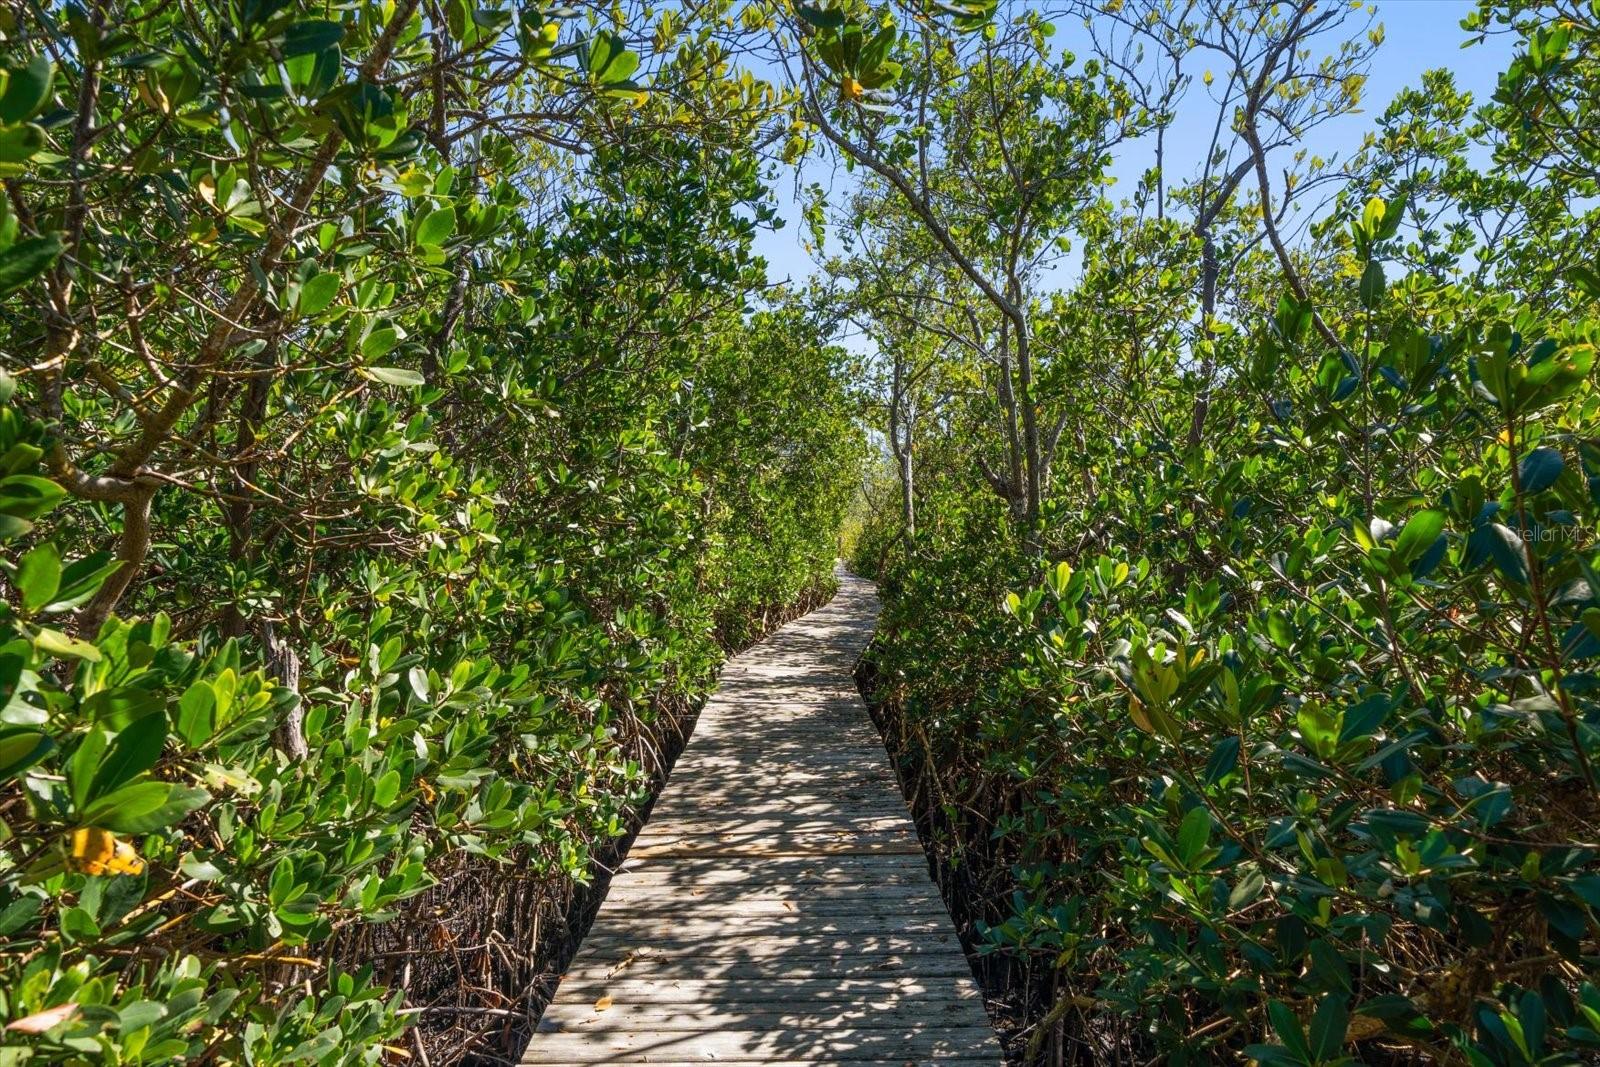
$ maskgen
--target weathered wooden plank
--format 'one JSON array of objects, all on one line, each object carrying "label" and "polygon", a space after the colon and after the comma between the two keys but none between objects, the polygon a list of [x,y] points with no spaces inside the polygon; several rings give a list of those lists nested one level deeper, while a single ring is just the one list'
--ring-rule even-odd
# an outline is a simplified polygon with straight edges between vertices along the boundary
[{"label": "weathered wooden plank", "polygon": [[[741,869],[753,859],[781,860],[802,860],[814,863],[822,860],[862,858],[855,856],[810,856],[740,857],[738,867],[730,867],[722,876],[714,878],[665,869],[643,871],[613,880],[613,892],[635,887],[660,886],[709,889],[743,886],[767,887],[777,892],[825,886],[840,890],[853,886],[869,893],[874,886],[924,885],[929,877],[924,866],[908,864],[902,856],[895,855],[870,857],[875,859],[897,861],[897,866],[881,868],[875,871],[863,869],[838,870],[819,867],[808,871],[797,870],[787,875],[761,874]],[[673,868],[690,861],[706,861],[706,857],[688,857],[653,860],[661,868]]]},{"label": "weathered wooden plank", "polygon": [[731,799],[725,803],[709,803],[698,812],[689,812],[682,804],[654,813],[661,823],[675,827],[702,829],[719,824],[767,822],[785,826],[808,821],[819,823],[818,828],[835,828],[849,825],[856,820],[882,821],[882,828],[913,832],[908,814],[903,810],[881,805],[863,804],[859,810],[852,810],[849,800],[836,800],[789,807],[774,803],[762,805],[749,797]]},{"label": "weathered wooden plank", "polygon": [[688,834],[642,838],[629,850],[639,857],[718,856],[734,858],[747,855],[790,856],[829,854],[895,854],[911,856],[921,855],[921,847],[916,841],[899,835],[871,836],[814,834],[716,835],[707,836]]},{"label": "weathered wooden plank", "polygon": [[797,913],[804,915],[870,914],[876,915],[923,914],[939,917],[944,915],[943,903],[938,897],[915,886],[884,887],[880,892],[872,892],[868,887],[850,886],[842,893],[835,889],[798,892],[759,893],[746,891],[731,893],[692,892],[681,890],[662,892],[621,891],[608,894],[607,901],[633,909],[647,909],[654,914],[671,915],[755,915]]},{"label": "weathered wooden plank", "polygon": [[606,959],[582,959],[568,970],[568,979],[583,982],[604,981],[626,976],[643,980],[698,978],[759,982],[785,978],[829,981],[870,977],[899,977],[926,980],[948,977],[971,979],[971,969],[965,958],[957,953],[910,955],[815,956],[798,954],[761,959],[709,959],[686,956],[628,956]]},{"label": "weathered wooden plank", "polygon": [[729,814],[707,811],[703,813],[688,814],[664,822],[666,829],[656,829],[662,822],[653,822],[638,833],[640,838],[681,833],[729,833],[735,835],[772,832],[791,833],[850,833],[854,835],[877,835],[881,833],[893,833],[894,837],[905,837],[910,829],[910,817],[903,813],[885,814],[839,814],[832,816],[813,814],[789,814],[774,810],[763,813]]},{"label": "weathered wooden plank", "polygon": [[591,932],[584,945],[599,957],[619,958],[645,949],[654,957],[695,956],[705,959],[781,959],[794,956],[851,955],[914,955],[940,953],[960,954],[959,942],[953,931],[934,934],[918,930],[904,933],[879,931],[855,933],[812,928],[765,930],[760,937],[745,939],[738,938],[739,923],[730,922],[715,934],[672,934],[662,937],[631,937],[625,929],[613,934],[610,926]]},{"label": "weathered wooden plank", "polygon": [[[612,891],[619,894],[630,889],[660,888],[716,890],[731,891],[738,887],[763,888],[775,893],[804,893],[824,888],[838,892],[853,891],[870,894],[877,887],[925,886],[928,878],[925,868],[905,866],[872,872],[857,870],[817,870],[809,872],[797,871],[789,877],[763,876],[744,871],[730,870],[727,877],[714,880],[663,871],[649,871],[612,882]],[[706,857],[682,857],[655,861],[665,868],[690,860],[702,860]],[[774,860],[797,859],[812,861],[836,857],[814,856],[792,857],[754,857]],[[903,857],[891,855],[872,858],[904,862]],[[749,857],[740,857],[741,864],[748,861]]]},{"label": "weathered wooden plank", "polygon": [[687,794],[658,805],[651,815],[654,820],[691,821],[704,818],[757,817],[783,816],[797,818],[813,818],[846,819],[860,817],[910,819],[909,814],[903,804],[885,799],[862,799],[862,790],[853,795],[815,796],[804,799],[767,795],[752,790],[742,793],[721,793],[689,799]]},{"label": "weathered wooden plank", "polygon": [[[824,803],[846,808],[854,802],[851,794],[898,789],[893,779],[886,777],[882,782],[798,781],[782,779],[776,781],[737,787],[717,786],[682,787],[683,797],[658,806],[662,818],[692,817],[688,808],[691,796],[705,800],[705,806],[698,811],[706,812],[724,808],[747,806],[749,810],[760,812],[803,810],[807,804]],[[816,797],[806,801],[787,801],[784,796],[804,792],[809,793],[829,785],[841,788],[839,792],[829,796]],[[886,801],[871,801],[881,810],[911,817],[903,809],[891,806]]]},{"label": "weathered wooden plank", "polygon": [[771,937],[820,937],[828,934],[846,938],[931,934],[937,937],[950,934],[949,920],[942,915],[890,915],[879,913],[827,915],[794,911],[765,914],[641,914],[615,917],[608,922],[604,936],[623,943],[661,945],[700,941],[722,941],[734,935],[730,953],[737,956],[743,947]]},{"label": "weathered wooden plank", "polygon": [[652,1064],[675,1067],[714,1062],[820,1067],[824,1064],[966,1067],[1002,1061],[960,942],[935,889],[892,768],[849,679],[850,665],[869,635],[875,607],[869,586],[845,577],[839,598],[731,663],[651,817],[612,881],[598,917],[525,1054],[524,1064]]},{"label": "weathered wooden plank", "polygon": [[569,976],[560,984],[560,1001],[583,1006],[609,995],[618,1003],[685,1004],[828,1004],[866,999],[879,1001],[910,998],[937,997],[939,1002],[966,1001],[982,1004],[977,987],[964,977],[919,977],[869,976],[834,980],[779,978],[756,982],[733,979],[686,978],[650,980],[624,975],[604,981],[584,981]]},{"label": "weathered wooden plank", "polygon": [[745,908],[752,911],[795,911],[803,913],[827,914],[844,911],[944,914],[943,901],[926,887],[906,881],[898,884],[868,886],[850,883],[777,886],[768,884],[714,887],[694,887],[643,885],[615,888],[606,899],[630,906],[678,911],[718,912],[730,908]]},{"label": "weathered wooden plank", "polygon": [[[671,867],[686,876],[711,880],[721,877],[735,877],[742,880],[750,873],[759,877],[782,876],[784,872],[868,872],[872,877],[885,871],[905,868],[905,861],[871,856],[852,857],[846,856],[809,859],[802,857],[775,859],[752,858],[734,867],[720,861],[687,859],[674,861]],[[620,868],[623,876],[633,877],[643,873],[659,870],[664,866],[657,862],[645,863],[636,861],[631,855],[625,858]]]},{"label": "weathered wooden plank", "polygon": [[880,791],[896,782],[894,770],[886,765],[873,765],[862,760],[841,762],[830,765],[806,761],[766,758],[760,770],[732,765],[716,766],[711,764],[680,767],[668,781],[669,788],[678,781],[677,789],[690,788],[697,792],[715,792],[722,789],[757,790],[780,782],[784,788],[772,792],[772,796],[785,796],[793,793],[818,789],[854,789]]},{"label": "weathered wooden plank", "polygon": [[789,1029],[814,1031],[903,1029],[911,1026],[944,1029],[990,1026],[987,1017],[974,1005],[955,1000],[930,1009],[925,1005],[865,1000],[836,1004],[812,1003],[803,1010],[789,1010],[771,1003],[748,1006],[730,1004],[682,1005],[627,1004],[612,998],[601,1011],[594,1005],[562,1004],[548,1009],[538,1028],[541,1033],[613,1034],[646,1031],[670,1031],[709,1032]]},{"label": "weathered wooden plank", "polygon": [[669,1058],[682,1061],[759,1062],[803,1057],[821,1058],[831,1062],[896,1059],[901,1063],[912,1057],[982,1056],[994,1049],[995,1037],[986,1027],[939,1028],[913,1023],[896,1027],[809,1031],[785,1029],[768,1030],[640,1031],[536,1034],[523,1060],[525,1064],[569,1064],[589,1062],[619,1062],[613,1058],[629,1054],[650,1056],[646,1063]]},{"label": "weathered wooden plank", "polygon": [[[732,859],[744,855],[756,855],[774,857],[838,854],[848,851],[852,846],[842,843],[810,841],[802,843],[773,842],[752,844],[744,850],[718,848],[713,846],[690,844],[680,848],[676,844],[659,847],[641,846],[638,854],[648,857],[670,858],[685,856],[719,857]],[[899,855],[912,856],[917,854],[915,845],[886,844],[869,849],[857,849],[883,855]]]},{"label": "weathered wooden plank", "polygon": [[[849,1061],[853,1067],[980,1067],[993,1067],[998,1061],[991,1059],[952,1058],[941,1055],[936,1059],[921,1057],[892,1056],[881,1059],[853,1059]],[[652,1054],[642,1058],[629,1055],[607,1057],[602,1061],[584,1060],[616,1065],[648,1065],[652,1067],[703,1067],[714,1060],[663,1060]],[[780,1059],[769,1058],[753,1061],[771,1067],[830,1067],[840,1061],[833,1060],[793,1059],[785,1057]]]}]

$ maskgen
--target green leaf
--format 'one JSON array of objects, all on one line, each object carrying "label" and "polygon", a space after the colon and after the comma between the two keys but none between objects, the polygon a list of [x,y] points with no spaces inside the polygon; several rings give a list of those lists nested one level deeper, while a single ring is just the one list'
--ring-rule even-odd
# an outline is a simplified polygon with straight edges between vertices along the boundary
[{"label": "green leaf", "polygon": [[825,8],[802,4],[796,6],[796,11],[802,19],[817,29],[830,30],[837,30],[845,24],[845,13],[839,8]]},{"label": "green leaf", "polygon": [[94,728],[85,733],[67,761],[67,777],[70,794],[74,808],[81,809],[89,803],[92,783],[108,745],[108,737],[104,729]]},{"label": "green leaf", "polygon": [[188,876],[197,880],[207,882],[221,880],[224,876],[224,872],[218,865],[209,859],[204,859],[190,852],[180,863],[180,869]]},{"label": "green leaf", "polygon": [[1337,994],[1328,994],[1323,997],[1310,1026],[1310,1051],[1315,1062],[1335,1059],[1342,1049],[1349,1022],[1349,1015],[1344,996]]},{"label": "green leaf", "polygon": [[859,81],[864,89],[878,89],[892,84],[897,81],[903,72],[902,64],[891,61],[886,61],[879,64],[869,71],[862,72]]},{"label": "green leaf", "polygon": [[0,780],[8,779],[40,761],[55,748],[55,743],[48,735],[32,730],[22,730],[0,736]]},{"label": "green leaf", "polygon": [[90,599],[111,576],[115,574],[124,566],[124,562],[113,557],[109,552],[101,551],[67,565],[62,572],[60,586],[53,600],[42,609],[46,613],[58,613],[74,609]]},{"label": "green leaf", "polygon": [[67,942],[90,941],[99,939],[102,934],[102,929],[95,919],[86,909],[79,907],[70,907],[60,912],[59,927]]},{"label": "green leaf", "polygon": [[1388,1028],[1398,1033],[1407,1033],[1419,1036],[1427,1035],[1433,1032],[1433,1026],[1417,1009],[1414,1003],[1405,997],[1397,995],[1385,995],[1366,1000],[1360,1006],[1360,1015],[1382,1020]]},{"label": "green leaf", "polygon": [[1520,536],[1505,525],[1496,523],[1488,527],[1488,543],[1491,557],[1498,568],[1505,577],[1520,584],[1526,584],[1529,577],[1529,565],[1526,546]]},{"label": "green leaf", "polygon": [[0,297],[16,291],[50,268],[62,254],[64,247],[58,235],[51,235],[23,240],[0,252]]},{"label": "green leaf", "polygon": [[28,616],[36,613],[54,599],[59,588],[62,573],[59,554],[54,544],[47,542],[37,546],[24,555],[18,564],[15,580],[20,595],[22,612]]},{"label": "green leaf", "polygon": [[203,789],[156,781],[144,781],[127,785],[95,801],[79,817],[83,825],[99,826],[114,832],[131,834],[151,832],[180,821],[186,814],[209,801],[211,795]]},{"label": "green leaf", "polygon": [[1361,221],[1361,227],[1364,233],[1371,239],[1375,239],[1383,223],[1387,208],[1385,203],[1381,198],[1371,197],[1364,206]]},{"label": "green leaf", "polygon": [[[43,128],[33,123],[26,123],[21,125],[11,126],[0,125],[0,164],[18,164],[25,163],[44,150],[47,144],[47,138]],[[19,169],[14,166],[5,169],[3,173],[14,173]],[[11,248],[21,247],[28,242],[21,242]],[[32,240],[50,240],[46,237]]]},{"label": "green leaf", "polygon": [[0,96],[0,122],[11,124],[23,122],[38,113],[49,99],[53,73],[53,63],[43,54],[33,57],[25,66],[9,69],[4,91]]},{"label": "green leaf", "polygon": [[152,768],[160,758],[167,737],[168,723],[165,713],[155,713],[138,718],[117,734],[96,772],[87,797],[90,803],[96,798],[115,789]]},{"label": "green leaf", "polygon": [[1228,903],[1229,910],[1236,910],[1246,906],[1258,898],[1265,888],[1265,877],[1258,868],[1251,866],[1243,874],[1230,893]]},{"label": "green leaf", "polygon": [[180,737],[192,747],[198,747],[206,742],[214,734],[216,701],[215,691],[207,681],[199,680],[190,685],[179,699],[177,730]]},{"label": "green leaf", "polygon": [[1271,1001],[1268,1007],[1268,1013],[1274,1030],[1287,1049],[1301,1062],[1310,1062],[1310,1052],[1298,1019],[1293,1010],[1280,1001]]},{"label": "green leaf", "polygon": [[1326,989],[1342,991],[1347,994],[1352,991],[1352,977],[1349,964],[1335,945],[1327,939],[1318,939],[1309,946],[1312,973]]},{"label": "green leaf", "polygon": [[83,701],[82,707],[85,714],[90,720],[111,728],[120,730],[137,719],[153,713],[165,706],[162,698],[146,689],[131,684],[94,693]]},{"label": "green leaf", "polygon": [[322,52],[341,43],[344,36],[344,29],[340,22],[313,19],[295,23],[287,28],[281,48],[283,56],[288,57]]},{"label": "green leaf", "polygon": [[1360,282],[1360,298],[1363,306],[1370,309],[1375,308],[1381,303],[1385,291],[1386,281],[1381,263],[1375,259],[1367,263]]},{"label": "green leaf", "polygon": [[456,223],[456,213],[454,207],[446,205],[429,213],[418,222],[415,241],[417,245],[423,247],[440,247],[453,233]]},{"label": "green leaf", "polygon": [[643,86],[631,80],[607,83],[600,91],[606,96],[620,98],[630,98],[644,91]]},{"label": "green leaf", "polygon": [[401,779],[398,770],[391,769],[374,784],[373,803],[375,807],[386,809],[393,805],[398,797]]},{"label": "green leaf", "polygon": [[1576,265],[1569,268],[1567,272],[1568,277],[1577,285],[1583,289],[1592,297],[1600,299],[1600,272],[1583,265]]},{"label": "green leaf", "polygon": [[0,912],[0,937],[9,936],[24,926],[40,911],[44,898],[34,893],[25,893],[10,901]]},{"label": "green leaf", "polygon": [[398,344],[399,340],[398,332],[393,327],[381,327],[370,332],[362,342],[361,352],[364,359],[376,359],[386,354]]},{"label": "green leaf", "polygon": [[1446,517],[1442,511],[1426,510],[1413,515],[1406,523],[1396,541],[1393,554],[1400,562],[1408,564],[1423,554],[1437,539],[1443,531]]},{"label": "green leaf", "polygon": [[1307,747],[1314,755],[1325,759],[1337,747],[1340,725],[1339,718],[1324,705],[1313,700],[1307,700],[1296,712],[1296,724]]},{"label": "green leaf", "polygon": [[898,39],[899,35],[895,26],[882,26],[862,50],[861,67],[864,73],[874,70],[887,59],[890,50]]},{"label": "green leaf", "polygon": [[59,658],[73,658],[96,662],[100,661],[101,653],[93,644],[74,638],[69,637],[59,631],[42,627],[33,637],[33,643],[39,650]]},{"label": "green leaf", "polygon": [[1552,486],[1560,476],[1564,468],[1564,461],[1560,452],[1547,446],[1535,449],[1524,458],[1519,468],[1519,481],[1523,493],[1538,493]]},{"label": "green leaf", "polygon": [[1401,195],[1385,203],[1383,215],[1381,224],[1371,234],[1371,238],[1374,242],[1387,240],[1393,237],[1398,231],[1404,217],[1404,212],[1407,205],[1407,198]]},{"label": "green leaf", "polygon": [[364,367],[360,370],[365,376],[384,384],[409,388],[416,388],[427,384],[424,376],[419,372],[403,368],[389,367]]},{"label": "green leaf", "polygon": [[296,305],[296,312],[302,316],[314,315],[326,309],[337,296],[342,282],[341,276],[334,272],[323,272],[309,279],[301,286]]},{"label": "green leaf", "polygon": [[1205,807],[1197,805],[1186,814],[1180,826],[1177,840],[1178,854],[1181,861],[1187,866],[1192,866],[1204,852],[1209,841],[1212,825],[1211,815]]},{"label": "green leaf", "polygon": [[33,475],[15,474],[0,480],[0,514],[27,519],[37,518],[51,511],[66,495],[65,489],[50,480]]},{"label": "green leaf", "polygon": [[1213,786],[1219,782],[1237,766],[1240,754],[1241,742],[1238,735],[1229,735],[1218,741],[1207,764],[1204,774],[1204,783]]},{"label": "green leaf", "polygon": [[619,83],[628,80],[640,64],[639,57],[628,49],[620,36],[610,31],[603,31],[590,41],[588,48],[587,67],[588,73],[603,85]]}]

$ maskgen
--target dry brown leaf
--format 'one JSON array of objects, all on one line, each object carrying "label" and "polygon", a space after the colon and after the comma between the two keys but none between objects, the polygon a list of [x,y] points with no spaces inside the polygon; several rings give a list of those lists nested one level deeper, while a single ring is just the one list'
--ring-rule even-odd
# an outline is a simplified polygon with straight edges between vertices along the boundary
[{"label": "dry brown leaf", "polygon": [[609,993],[598,998],[593,1005],[596,1012],[604,1011],[611,1007],[613,1003],[613,998]]},{"label": "dry brown leaf", "polygon": [[79,1009],[78,1005],[69,1002],[13,1021],[4,1028],[8,1031],[15,1031],[23,1033],[40,1034],[45,1032],[77,1015]]}]

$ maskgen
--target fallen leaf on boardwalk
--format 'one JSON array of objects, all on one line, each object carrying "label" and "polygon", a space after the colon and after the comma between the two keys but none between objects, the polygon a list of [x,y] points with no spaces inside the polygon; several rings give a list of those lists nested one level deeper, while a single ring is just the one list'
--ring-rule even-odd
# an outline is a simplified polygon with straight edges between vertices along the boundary
[{"label": "fallen leaf on boardwalk", "polygon": [[649,950],[644,950],[630,951],[625,958],[620,961],[607,972],[606,978],[613,977],[631,964],[637,959],[647,954]]},{"label": "fallen leaf on boardwalk", "polygon": [[613,996],[609,995],[603,995],[596,1000],[594,1006],[595,1012],[604,1011],[611,1007],[613,1003]]},{"label": "fallen leaf on boardwalk", "polygon": [[6,1026],[4,1030],[35,1034],[43,1033],[77,1015],[79,1010],[78,1005],[69,1002],[13,1021]]}]

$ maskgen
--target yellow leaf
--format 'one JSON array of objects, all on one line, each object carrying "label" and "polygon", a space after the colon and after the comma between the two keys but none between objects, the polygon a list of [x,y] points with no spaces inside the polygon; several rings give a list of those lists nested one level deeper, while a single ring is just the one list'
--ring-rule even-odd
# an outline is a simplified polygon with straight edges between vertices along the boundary
[{"label": "yellow leaf", "polygon": [[70,865],[74,870],[91,875],[112,874],[137,875],[144,870],[144,862],[130,843],[118,839],[109,831],[96,827],[85,827],[74,830],[71,836]]},{"label": "yellow leaf", "polygon": [[1138,697],[1130,694],[1129,703],[1130,714],[1136,726],[1144,732],[1153,734],[1155,732],[1153,723],[1144,708],[1143,704]]},{"label": "yellow leaf", "polygon": [[613,1002],[613,997],[608,994],[602,996],[595,1001],[594,1010],[598,1012],[606,1010],[612,1006]]},{"label": "yellow leaf", "polygon": [[137,89],[137,93],[141,100],[154,110],[164,113],[168,111],[167,101],[165,96],[162,92],[158,83],[140,83]]}]

